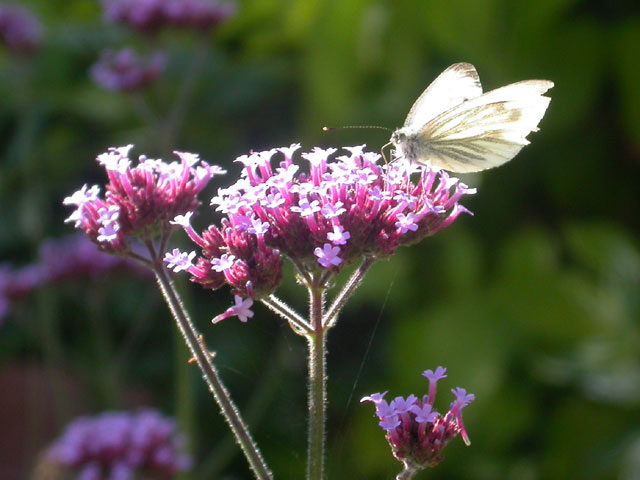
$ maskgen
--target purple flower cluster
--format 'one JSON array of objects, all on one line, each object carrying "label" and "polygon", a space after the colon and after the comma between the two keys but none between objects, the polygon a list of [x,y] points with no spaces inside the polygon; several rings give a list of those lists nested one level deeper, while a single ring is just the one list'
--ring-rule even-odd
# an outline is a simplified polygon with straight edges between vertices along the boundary
[{"label": "purple flower cluster", "polygon": [[42,38],[42,28],[40,22],[28,11],[22,7],[7,5],[0,5],[0,43],[3,43],[12,52],[22,54],[31,54],[36,50],[40,43]]},{"label": "purple flower cluster", "polygon": [[104,17],[110,22],[124,24],[144,33],[153,33],[165,27],[173,27],[203,31],[210,30],[235,14],[236,9],[233,3],[220,3],[210,0],[103,0]]},{"label": "purple flower cluster", "polygon": [[[399,161],[379,166],[380,154],[364,151],[363,146],[346,148],[347,154],[332,158],[336,150],[316,148],[300,156],[309,164],[306,170],[291,160],[299,144],[288,147],[244,155],[235,160],[244,166],[241,177],[234,185],[220,190],[211,202],[224,216],[220,226],[212,225],[199,236],[190,225],[188,216],[177,219],[189,236],[201,249],[201,256],[193,263],[194,253],[188,255],[177,250],[167,255],[166,260],[175,271],[185,270],[191,274],[191,280],[213,289],[228,283],[236,296],[250,299],[260,298],[273,292],[281,282],[283,255],[291,260],[301,275],[310,278],[317,274],[332,275],[345,266],[367,257],[379,258],[391,255],[398,246],[411,244],[448,226],[466,209],[458,203],[461,197],[475,192],[443,171],[437,172],[424,167],[406,165]],[[273,163],[274,157],[280,157],[275,169]]]},{"label": "purple flower cluster", "polygon": [[183,453],[184,439],[177,431],[175,422],[150,409],[145,409],[134,413],[124,412],[106,412],[94,417],[80,417],[67,426],[64,432],[50,447],[47,453],[47,460],[77,475],[77,479],[88,480],[150,478],[168,479],[191,468],[191,458]]},{"label": "purple flower cluster", "polygon": [[411,469],[416,470],[435,466],[442,461],[441,450],[460,433],[466,445],[471,445],[462,418],[462,409],[475,399],[474,394],[467,394],[464,388],[456,388],[451,390],[455,398],[446,414],[442,415],[433,409],[436,391],[436,385],[439,380],[446,377],[446,368],[438,367],[435,371],[427,370],[421,374],[429,380],[429,393],[419,400],[415,395],[410,395],[406,398],[398,397],[389,402],[383,399],[387,392],[373,394],[360,399],[374,403],[380,427],[386,432],[386,438],[392,450],[393,455]]},{"label": "purple flower cluster", "polygon": [[181,161],[171,163],[140,156],[138,165],[133,167],[129,158],[130,146],[113,148],[97,157],[97,161],[106,169],[109,180],[104,198],[100,198],[100,188],[96,185],[90,187],[86,185],[63,201],[64,205],[73,205],[77,208],[66,221],[72,222],[105,252],[124,255],[131,252],[131,241],[134,237],[147,240],[158,235],[167,235],[173,228],[169,222],[177,216],[192,212],[200,205],[196,197],[214,175],[224,173],[219,167],[209,165],[194,154],[182,152],[174,152]]},{"label": "purple flower cluster", "polygon": [[37,289],[56,284],[67,279],[104,279],[105,275],[113,271],[121,269],[141,275],[147,272],[133,262],[125,259],[104,254],[83,233],[60,239],[48,239],[41,244],[37,260],[33,263],[19,268],[15,268],[7,264],[0,264],[0,320],[9,312],[13,303],[17,302]]},{"label": "purple flower cluster", "polygon": [[132,48],[125,48],[118,51],[104,50],[97,62],[92,65],[90,73],[94,81],[99,85],[108,90],[132,92],[142,89],[153,83],[163,73],[166,63],[164,54],[157,52],[148,57],[141,57]]}]

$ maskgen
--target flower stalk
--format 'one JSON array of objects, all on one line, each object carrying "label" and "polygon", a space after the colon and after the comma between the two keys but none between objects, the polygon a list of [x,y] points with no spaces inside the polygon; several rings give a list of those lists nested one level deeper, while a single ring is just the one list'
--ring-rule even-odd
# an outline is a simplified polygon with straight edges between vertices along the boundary
[{"label": "flower stalk", "polygon": [[419,470],[416,469],[412,466],[405,462],[403,470],[396,476],[396,480],[411,480],[414,476]]},{"label": "flower stalk", "polygon": [[309,411],[308,430],[307,480],[322,480],[323,476],[324,464],[325,424],[326,415],[325,411],[326,403],[326,335],[327,329],[323,325],[323,319],[324,287],[309,286],[310,309],[309,307],[310,321],[314,332],[307,336],[309,351],[309,383],[308,406]]},{"label": "flower stalk", "polygon": [[311,334],[313,332],[313,328],[310,323],[305,320],[297,313],[282,301],[274,295],[267,296],[260,301],[271,310],[287,321],[295,333],[304,336]]},{"label": "flower stalk", "polygon": [[362,282],[366,274],[375,261],[375,258],[368,256],[364,258],[364,259],[332,304],[328,310],[323,321],[324,324],[329,328],[335,324],[340,313],[349,298]]},{"label": "flower stalk", "polygon": [[257,479],[262,480],[269,480],[273,478],[257,446],[251,436],[228,392],[224,386],[212,361],[212,355],[207,349],[201,336],[195,328],[183,306],[165,268],[161,265],[156,265],[153,270],[158,284],[190,351],[202,372],[203,377],[220,408],[223,415],[234,435]]}]

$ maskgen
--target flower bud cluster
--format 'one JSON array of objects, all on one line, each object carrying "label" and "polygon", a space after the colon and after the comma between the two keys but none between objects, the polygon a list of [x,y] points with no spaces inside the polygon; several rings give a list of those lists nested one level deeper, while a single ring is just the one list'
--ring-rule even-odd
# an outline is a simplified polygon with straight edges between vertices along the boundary
[{"label": "flower bud cluster", "polygon": [[78,476],[73,478],[92,479],[174,478],[179,472],[190,470],[192,461],[190,457],[183,453],[184,439],[178,432],[174,421],[151,409],[145,409],[134,413],[124,412],[106,412],[94,417],[80,417],[67,426],[63,434],[49,447],[46,460]]},{"label": "flower bud cluster", "polygon": [[104,50],[97,62],[92,65],[90,72],[93,79],[97,84],[108,90],[130,92],[142,89],[153,83],[163,72],[167,61],[163,53],[157,52],[147,57],[139,56],[132,48],[125,48],[118,51]]},{"label": "flower bud cluster", "polygon": [[127,254],[130,250],[130,241],[135,237],[146,240],[168,232],[173,228],[169,223],[174,217],[194,211],[200,204],[196,197],[214,175],[224,173],[219,167],[209,165],[194,154],[182,152],[174,152],[181,161],[168,163],[161,160],[140,156],[138,165],[134,167],[129,159],[130,146],[113,148],[97,157],[97,161],[106,169],[109,180],[104,197],[100,198],[100,188],[96,185],[90,187],[86,185],[63,201],[64,205],[73,205],[77,208],[66,221],[72,222],[104,251],[116,254]]},{"label": "flower bud cluster", "polygon": [[236,9],[233,3],[221,3],[211,0],[104,0],[103,4],[105,18],[111,22],[127,25],[143,33],[153,33],[165,27],[173,27],[203,31],[209,31],[235,14]]},{"label": "flower bud cluster", "polygon": [[446,377],[446,368],[438,367],[435,371],[427,370],[422,375],[429,380],[429,393],[420,399],[412,394],[406,398],[398,397],[389,402],[383,399],[387,392],[372,394],[361,399],[374,403],[380,427],[386,432],[386,438],[392,450],[393,455],[409,469],[415,471],[435,466],[443,460],[441,450],[460,433],[466,445],[471,445],[462,419],[462,409],[475,399],[474,394],[467,394],[464,388],[456,388],[451,390],[455,398],[446,414],[442,415],[433,409],[437,381]]},{"label": "flower bud cluster", "polygon": [[[166,260],[174,269],[189,271],[192,280],[210,288],[217,288],[226,283],[230,285],[234,294],[243,297],[258,298],[271,293],[278,287],[282,274],[282,256],[289,258],[301,274],[310,276],[321,272],[336,273],[343,267],[367,257],[381,258],[392,254],[396,247],[413,243],[451,224],[460,213],[468,211],[458,203],[461,196],[475,192],[443,171],[437,172],[424,167],[412,167],[397,161],[379,166],[380,154],[364,151],[363,147],[346,148],[347,154],[334,157],[335,149],[315,149],[301,155],[307,164],[305,168],[295,163],[292,158],[299,145],[243,155],[236,160],[244,166],[241,177],[234,185],[219,190],[211,203],[224,217],[219,225],[212,225],[199,236],[191,227],[188,218],[178,219],[190,237],[201,249],[201,255],[193,265],[194,251],[190,256],[175,250]],[[278,160],[274,169],[274,157]]]},{"label": "flower bud cluster", "polygon": [[32,54],[40,44],[42,39],[42,28],[40,22],[28,11],[22,7],[9,5],[0,5],[0,43],[4,44],[11,52],[21,54]]}]

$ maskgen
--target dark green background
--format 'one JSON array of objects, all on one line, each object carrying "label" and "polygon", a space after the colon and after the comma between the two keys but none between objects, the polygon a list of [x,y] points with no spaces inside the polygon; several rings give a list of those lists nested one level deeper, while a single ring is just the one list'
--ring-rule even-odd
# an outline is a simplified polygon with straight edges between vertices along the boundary
[{"label": "dark green background", "polygon": [[[168,148],[190,151],[232,170],[205,193],[205,204],[215,188],[232,182],[239,169],[231,160],[245,152],[300,142],[306,147],[366,144],[376,152],[388,139],[386,132],[357,130],[321,133],[322,125],[400,125],[414,100],[437,74],[453,62],[468,61],[477,67],[486,90],[531,77],[554,80],[551,104],[530,146],[504,167],[464,179],[478,187],[478,194],[463,203],[476,214],[462,217],[447,229],[374,267],[329,338],[328,479],[393,478],[400,465],[391,456],[370,406],[357,403],[363,395],[388,389],[393,396],[426,393],[422,370],[447,365],[450,377],[442,382],[436,405],[443,412],[451,400],[448,389],[462,385],[478,397],[464,412],[472,446],[466,449],[459,438],[445,450],[444,464],[418,478],[459,479],[640,479],[640,253],[638,249],[640,130],[640,9],[635,1],[509,0],[402,1],[270,0],[240,2],[238,15],[206,39],[206,49],[182,125],[171,145],[137,114],[136,99],[97,88],[86,73],[102,48],[129,45],[150,48],[140,35],[102,23],[97,1],[27,2],[46,25],[43,48],[32,59],[17,59],[0,51],[0,259],[17,267],[34,261],[41,240],[71,233],[60,201],[83,184],[105,182],[94,158],[110,146],[136,143],[135,154],[166,155]],[[3,439],[3,478],[24,478],[37,453],[74,415],[148,404],[178,417],[191,439],[198,466],[192,478],[250,478],[250,474],[194,367],[186,366],[169,315],[151,280],[115,275],[96,282],[70,281],[39,291],[17,306],[0,329],[0,384],[5,403],[1,414],[17,428]],[[193,315],[217,355],[218,364],[278,479],[303,478],[305,456],[305,344],[260,305],[247,325],[232,319],[212,327],[207,321],[230,304],[229,291],[207,292],[186,282],[182,285]],[[155,41],[169,52],[168,74],[143,97],[162,117],[190,72],[199,41],[190,33],[166,32]],[[279,294],[303,309],[304,293],[288,276]],[[214,218],[205,207],[196,223],[200,229]],[[180,233],[175,240],[190,249]]]}]

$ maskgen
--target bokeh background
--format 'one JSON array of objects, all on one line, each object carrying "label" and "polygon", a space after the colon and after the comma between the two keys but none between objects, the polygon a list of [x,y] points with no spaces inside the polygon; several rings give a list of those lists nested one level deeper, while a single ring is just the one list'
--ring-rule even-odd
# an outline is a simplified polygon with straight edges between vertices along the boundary
[{"label": "bokeh background", "polygon": [[[401,125],[413,101],[436,75],[453,62],[468,61],[477,67],[486,90],[527,78],[553,79],[552,103],[530,145],[506,166],[463,179],[477,186],[478,194],[463,203],[476,215],[461,217],[453,226],[375,266],[346,309],[329,342],[328,479],[392,479],[401,466],[391,457],[370,405],[357,402],[365,394],[387,390],[394,396],[426,393],[422,370],[444,364],[450,370],[437,402],[440,410],[448,408],[448,388],[464,386],[478,397],[464,412],[472,447],[457,440],[446,449],[444,463],[417,478],[462,479],[640,479],[640,93],[640,7],[634,0],[508,0],[404,1],[362,0],[239,0],[236,15],[208,33],[168,29],[151,38],[129,28],[103,22],[101,4],[92,0],[22,2],[42,23],[41,41],[31,54],[16,54],[4,46],[0,51],[0,257],[5,295],[0,341],[0,475],[7,480],[28,478],[42,451],[77,415],[149,405],[177,418],[197,463],[189,478],[250,479],[250,474],[195,368],[185,364],[186,354],[152,278],[129,268],[75,269],[10,298],[5,294],[18,282],[38,275],[44,261],[43,242],[58,239],[52,255],[60,261],[72,230],[60,201],[85,183],[103,183],[104,177],[94,158],[109,147],[135,143],[135,153],[168,158],[172,149],[191,151],[230,170],[230,177],[218,177],[203,200],[240,172],[234,158],[249,151],[301,142],[304,147],[366,144],[375,151],[388,141],[388,133],[375,130],[320,131],[324,125]],[[217,355],[218,364],[278,479],[303,477],[306,436],[305,344],[261,306],[246,325],[233,318],[213,327],[208,321],[231,303],[228,291],[209,292],[183,281],[181,287],[193,316]],[[147,88],[131,93],[110,91],[95,83],[88,71],[104,49],[125,47],[166,52],[166,71]],[[304,309],[304,293],[288,276],[279,296]],[[195,224],[201,228],[215,218],[206,208]],[[169,135],[163,126],[170,114],[175,121]],[[180,233],[175,243],[188,245]]]}]

